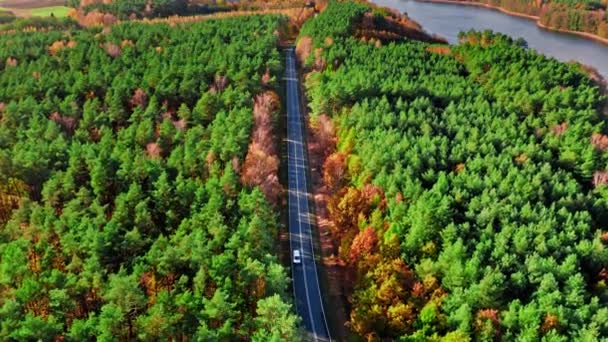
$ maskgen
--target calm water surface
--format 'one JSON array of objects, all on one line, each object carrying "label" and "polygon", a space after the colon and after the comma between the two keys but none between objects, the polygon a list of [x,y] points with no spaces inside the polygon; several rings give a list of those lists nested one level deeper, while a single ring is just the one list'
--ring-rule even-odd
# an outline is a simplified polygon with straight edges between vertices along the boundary
[{"label": "calm water surface", "polygon": [[451,43],[457,43],[457,36],[460,31],[466,31],[471,29],[482,30],[489,29],[509,35],[515,38],[522,38],[526,40],[529,46],[546,55],[551,56],[563,61],[570,61],[575,60],[594,67],[602,74],[608,78],[608,46],[591,40],[568,34],[548,31],[538,28],[533,20],[510,16],[491,9],[453,4],[424,3],[411,0],[372,0],[376,4],[397,9],[401,12],[406,12],[412,18],[420,23],[426,31],[444,37]]}]

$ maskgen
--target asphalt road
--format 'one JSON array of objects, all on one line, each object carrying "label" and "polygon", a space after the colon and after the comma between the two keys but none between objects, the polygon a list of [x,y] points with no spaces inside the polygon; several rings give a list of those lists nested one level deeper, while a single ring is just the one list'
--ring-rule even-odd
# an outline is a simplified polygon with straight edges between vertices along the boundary
[{"label": "asphalt road", "polygon": [[[286,58],[286,72],[285,77],[287,101],[287,129],[288,151],[289,223],[293,286],[297,313],[301,316],[303,325],[308,334],[308,339],[319,341],[331,341],[325,315],[315,259],[314,252],[311,220],[313,216],[310,212],[307,181],[308,160],[305,151],[303,135],[303,120],[301,112],[299,86],[296,69],[295,54],[293,48],[285,50]],[[301,250],[302,259],[301,264],[293,264],[293,253],[295,249]]]}]

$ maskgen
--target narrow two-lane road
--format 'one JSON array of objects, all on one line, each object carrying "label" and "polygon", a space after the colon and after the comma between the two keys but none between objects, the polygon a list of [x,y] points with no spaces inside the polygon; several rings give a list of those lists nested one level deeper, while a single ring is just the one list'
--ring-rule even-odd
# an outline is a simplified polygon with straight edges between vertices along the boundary
[{"label": "narrow two-lane road", "polygon": [[285,50],[286,58],[286,72],[285,76],[287,103],[287,132],[288,150],[289,224],[291,257],[294,250],[299,250],[302,255],[300,264],[294,264],[292,259],[292,275],[296,309],[302,320],[303,326],[308,334],[307,338],[317,341],[331,341],[325,314],[314,253],[311,219],[312,215],[309,207],[307,178],[308,162],[305,150],[303,135],[303,120],[301,112],[299,88],[294,48]]}]

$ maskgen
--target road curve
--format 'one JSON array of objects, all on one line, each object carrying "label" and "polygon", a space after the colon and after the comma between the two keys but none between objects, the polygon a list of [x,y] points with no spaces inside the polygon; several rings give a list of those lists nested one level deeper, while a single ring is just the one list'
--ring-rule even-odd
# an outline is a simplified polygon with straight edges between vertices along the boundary
[{"label": "road curve", "polygon": [[310,212],[307,181],[308,159],[305,151],[303,135],[304,130],[302,117],[298,77],[296,70],[296,62],[294,48],[285,49],[286,65],[285,79],[287,102],[288,180],[289,227],[291,257],[295,249],[301,250],[302,258],[301,265],[291,262],[294,294],[297,313],[301,316],[303,325],[308,335],[307,339],[318,341],[331,341],[325,314],[314,253],[312,229],[311,221],[314,220]]}]

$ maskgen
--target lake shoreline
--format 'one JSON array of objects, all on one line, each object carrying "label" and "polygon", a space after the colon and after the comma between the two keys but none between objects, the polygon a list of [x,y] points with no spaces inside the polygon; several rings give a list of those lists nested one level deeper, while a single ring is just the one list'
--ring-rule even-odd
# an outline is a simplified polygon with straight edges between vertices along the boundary
[{"label": "lake shoreline", "polygon": [[539,16],[516,12],[511,11],[498,6],[476,2],[453,0],[414,0],[419,2],[434,3],[456,4],[457,5],[469,6],[485,8],[498,11],[511,16],[534,20],[537,26],[542,29],[549,31],[571,34],[589,39],[603,44],[608,45],[608,39],[596,35],[591,33],[579,31],[575,31],[555,28],[541,24]]}]

